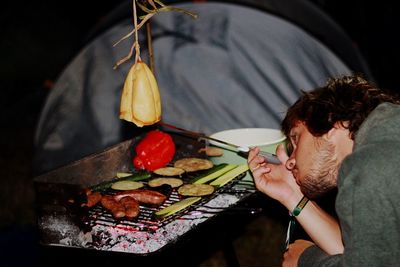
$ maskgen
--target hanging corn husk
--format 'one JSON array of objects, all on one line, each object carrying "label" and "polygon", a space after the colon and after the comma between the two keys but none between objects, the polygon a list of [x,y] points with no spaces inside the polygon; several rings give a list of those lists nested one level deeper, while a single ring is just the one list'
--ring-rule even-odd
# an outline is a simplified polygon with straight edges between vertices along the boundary
[{"label": "hanging corn husk", "polygon": [[147,125],[151,125],[161,120],[161,104],[160,95],[156,79],[151,71],[145,63],[141,61],[137,61],[131,68],[126,78],[121,98],[120,111],[120,118],[134,123],[140,127]]},{"label": "hanging corn husk", "polygon": [[[156,79],[153,73],[144,62],[140,59],[140,50],[138,38],[138,29],[155,14],[162,11],[175,11],[182,12],[196,18],[197,15],[182,9],[164,5],[160,0],[147,0],[147,3],[154,9],[150,9],[139,3],[140,8],[148,14],[141,18],[141,22],[137,25],[136,0],[132,0],[133,4],[134,24],[134,30],[125,36],[119,41],[115,45],[135,33],[135,40],[128,56],[118,61],[114,67],[115,68],[131,58],[134,50],[135,52],[135,62],[129,71],[125,81],[121,97],[119,118],[127,121],[132,122],[139,127],[155,124],[161,120],[161,103],[160,94]],[[158,8],[155,3],[159,4]]]}]

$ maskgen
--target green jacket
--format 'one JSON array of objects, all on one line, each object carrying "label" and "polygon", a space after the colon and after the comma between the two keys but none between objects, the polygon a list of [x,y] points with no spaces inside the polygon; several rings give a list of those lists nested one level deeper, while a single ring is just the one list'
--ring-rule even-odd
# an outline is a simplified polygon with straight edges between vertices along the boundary
[{"label": "green jacket", "polygon": [[377,107],[363,123],[355,136],[355,143],[352,154],[343,161],[338,175],[338,193],[335,205],[341,228],[343,241],[345,248],[343,254],[329,256],[316,246],[306,249],[299,259],[299,266],[400,266],[400,106],[387,103],[383,103]]}]

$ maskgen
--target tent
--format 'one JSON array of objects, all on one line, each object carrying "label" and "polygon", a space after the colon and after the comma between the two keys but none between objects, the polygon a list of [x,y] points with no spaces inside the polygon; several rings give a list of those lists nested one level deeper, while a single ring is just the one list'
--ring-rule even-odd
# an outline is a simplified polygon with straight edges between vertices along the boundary
[{"label": "tent", "polygon": [[[162,121],[184,128],[209,134],[225,129],[255,127],[278,128],[288,106],[298,98],[301,90],[309,90],[325,83],[327,78],[356,72],[372,79],[365,61],[350,39],[337,24],[308,1],[266,1],[233,2],[203,1],[173,3],[173,5],[197,13],[200,17],[195,20],[179,12],[167,12],[158,14],[151,19],[155,68],[155,74],[158,81],[162,100]],[[131,1],[125,1],[118,7],[88,36],[89,40],[87,44],[61,73],[47,99],[41,113],[35,136],[34,170],[38,173],[45,172],[116,144],[143,130],[118,118],[120,97],[127,72],[133,63],[129,61],[113,71],[114,64],[129,52],[133,39],[128,39],[113,47],[114,43],[133,29]],[[147,60],[145,30],[140,30],[142,59]]]}]

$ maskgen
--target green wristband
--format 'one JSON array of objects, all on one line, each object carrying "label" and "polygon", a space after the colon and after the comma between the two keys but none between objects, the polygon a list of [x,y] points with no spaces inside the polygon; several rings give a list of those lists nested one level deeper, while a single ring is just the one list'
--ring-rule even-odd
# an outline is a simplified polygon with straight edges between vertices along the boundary
[{"label": "green wristband", "polygon": [[304,207],[305,207],[309,200],[306,196],[303,196],[301,200],[299,202],[294,209],[292,213],[294,216],[298,216],[301,212]]}]

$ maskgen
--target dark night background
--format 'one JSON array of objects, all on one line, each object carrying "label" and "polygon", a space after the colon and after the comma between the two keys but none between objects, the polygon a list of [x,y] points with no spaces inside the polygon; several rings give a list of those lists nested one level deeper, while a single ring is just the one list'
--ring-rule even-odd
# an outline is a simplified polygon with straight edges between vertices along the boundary
[{"label": "dark night background", "polygon": [[[38,117],[47,94],[60,73],[85,44],[92,29],[104,19],[105,15],[122,1],[79,1],[75,0],[65,1],[17,1],[5,0],[0,9],[0,86],[1,90],[0,105],[1,110],[0,115],[1,132],[0,145],[1,156],[0,165],[0,241],[3,233],[10,233],[29,230],[35,222],[34,211],[34,194],[32,186],[33,177],[31,163],[33,152],[33,137]],[[376,82],[382,87],[397,92],[400,81],[397,65],[399,61],[397,30],[398,20],[398,10],[392,1],[381,1],[383,2],[355,0],[309,0],[324,10],[344,29],[359,48],[368,63]]]}]

